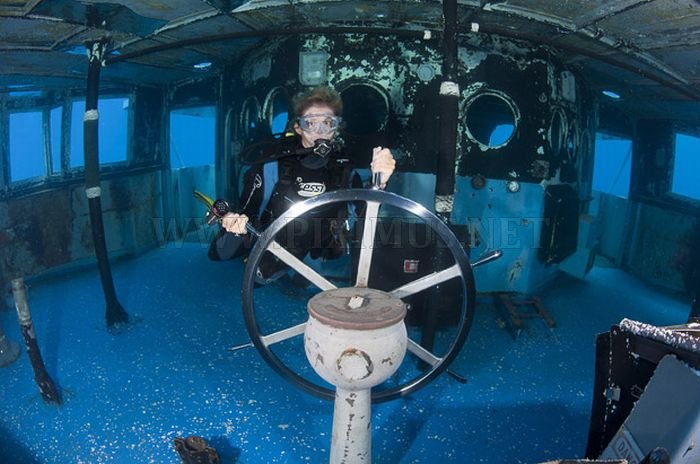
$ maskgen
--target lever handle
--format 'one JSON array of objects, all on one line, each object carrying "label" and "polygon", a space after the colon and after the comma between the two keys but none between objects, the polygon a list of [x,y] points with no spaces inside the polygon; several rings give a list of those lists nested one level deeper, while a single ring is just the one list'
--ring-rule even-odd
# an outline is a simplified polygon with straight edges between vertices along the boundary
[{"label": "lever handle", "polygon": [[487,263],[495,260],[501,257],[503,253],[502,250],[494,250],[482,256],[476,261],[472,263],[472,267],[476,267]]}]

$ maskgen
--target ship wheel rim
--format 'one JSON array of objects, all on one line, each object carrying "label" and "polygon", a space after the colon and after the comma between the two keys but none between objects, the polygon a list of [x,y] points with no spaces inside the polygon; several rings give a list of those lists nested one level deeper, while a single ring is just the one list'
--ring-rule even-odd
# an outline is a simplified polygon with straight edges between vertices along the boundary
[{"label": "ship wheel rim", "polygon": [[448,226],[434,214],[418,203],[396,194],[372,189],[348,189],[326,193],[295,204],[271,224],[258,238],[249,255],[243,277],[242,290],[242,301],[244,322],[252,343],[269,366],[279,375],[303,391],[323,399],[332,400],[336,394],[334,390],[310,381],[286,365],[269,347],[273,345],[265,343],[256,317],[254,295],[256,271],[264,254],[272,243],[279,232],[289,223],[314,209],[334,203],[361,202],[383,206],[392,206],[411,213],[430,227],[438,236],[449,251],[455,262],[452,267],[457,266],[463,294],[460,317],[456,333],[444,356],[440,357],[438,364],[430,365],[427,371],[397,386],[372,391],[372,401],[378,403],[406,396],[424,387],[445,371],[458,354],[466,341],[473,320],[476,294],[472,267],[464,249]]}]

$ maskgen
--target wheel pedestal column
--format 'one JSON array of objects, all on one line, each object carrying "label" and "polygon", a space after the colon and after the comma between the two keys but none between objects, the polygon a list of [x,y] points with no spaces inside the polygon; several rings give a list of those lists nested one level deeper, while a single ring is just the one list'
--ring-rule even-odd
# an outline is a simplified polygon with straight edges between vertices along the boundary
[{"label": "wheel pedestal column", "polygon": [[399,368],[407,349],[407,335],[404,320],[406,312],[404,303],[400,299],[378,290],[356,287],[326,290],[311,298],[308,303],[309,319],[305,327],[304,344],[307,358],[316,372],[325,380],[336,387],[330,459],[331,464],[371,463],[371,388],[384,382]]}]

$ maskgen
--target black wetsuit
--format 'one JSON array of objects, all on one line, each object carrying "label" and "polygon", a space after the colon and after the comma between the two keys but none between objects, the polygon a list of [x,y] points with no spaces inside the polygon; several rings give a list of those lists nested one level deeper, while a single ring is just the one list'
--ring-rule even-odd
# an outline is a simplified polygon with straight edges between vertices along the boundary
[{"label": "black wetsuit", "polygon": [[[340,152],[333,152],[324,160],[313,154],[291,155],[272,162],[277,162],[278,180],[262,213],[258,214],[264,195],[264,163],[255,164],[244,174],[243,189],[240,197],[243,203],[237,211],[247,215],[256,228],[263,230],[295,203],[328,191],[361,186],[361,179],[353,171],[350,161]],[[289,224],[276,235],[275,240],[301,260],[308,254],[313,258],[323,257],[327,259],[338,258],[344,251],[343,233],[348,213],[348,204],[333,204],[323,208],[317,208]],[[245,255],[253,243],[250,234],[238,237],[222,229],[209,247],[209,258],[216,260],[229,259]],[[285,267],[268,252],[261,261],[260,269],[263,276],[267,277]],[[294,144],[301,149],[300,138],[295,136]],[[289,139],[285,143],[289,147]]]}]

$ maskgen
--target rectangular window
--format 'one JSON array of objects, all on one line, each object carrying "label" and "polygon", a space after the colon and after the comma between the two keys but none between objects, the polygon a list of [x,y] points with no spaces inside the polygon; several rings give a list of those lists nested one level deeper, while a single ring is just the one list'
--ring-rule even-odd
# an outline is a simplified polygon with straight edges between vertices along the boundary
[{"label": "rectangular window", "polygon": [[84,165],[83,117],[85,110],[85,101],[74,101],[71,108],[70,141],[70,161],[69,165],[71,169],[85,166]]},{"label": "rectangular window", "polygon": [[9,117],[10,182],[15,182],[46,175],[44,152],[43,112],[39,111],[11,113]]},{"label": "rectangular window", "polygon": [[99,100],[98,108],[99,112],[99,156],[100,164],[107,164],[125,162],[127,161],[127,144],[129,113],[129,98],[106,98]]},{"label": "rectangular window", "polygon": [[675,139],[675,147],[672,184],[671,188],[671,192],[678,195],[700,200],[700,187],[698,184],[698,172],[700,172],[700,138],[686,134],[677,133]]},{"label": "rectangular window", "polygon": [[[127,161],[127,142],[129,115],[129,98],[105,98],[99,100],[98,105],[99,118],[98,127],[98,153],[100,165]],[[71,115],[70,162],[70,168],[76,168],[84,166],[83,118],[85,111],[85,101],[73,101]]]},{"label": "rectangular window", "polygon": [[61,171],[61,154],[62,132],[62,107],[57,107],[50,110],[50,136],[51,158],[51,174],[59,174]]},{"label": "rectangular window", "polygon": [[623,198],[627,198],[629,194],[631,171],[632,145],[631,140],[614,136],[606,133],[597,132],[596,134],[594,162],[594,169],[592,185],[593,190],[618,196]]},{"label": "rectangular window", "polygon": [[214,165],[215,149],[215,137],[216,119],[214,106],[204,106],[173,110],[170,114],[170,161],[172,169],[187,167],[207,165]]}]

